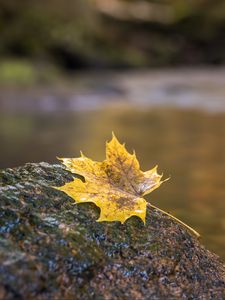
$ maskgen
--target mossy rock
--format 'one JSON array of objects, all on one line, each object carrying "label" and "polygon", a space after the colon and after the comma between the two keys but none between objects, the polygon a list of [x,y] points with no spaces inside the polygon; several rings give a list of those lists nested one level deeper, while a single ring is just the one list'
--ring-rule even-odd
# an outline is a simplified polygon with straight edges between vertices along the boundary
[{"label": "mossy rock", "polygon": [[140,219],[132,217],[123,225],[117,222],[107,223],[108,222],[96,223],[100,211],[92,204],[82,204],[76,205],[73,200],[63,193],[52,188],[72,180],[73,176],[60,165],[52,165],[45,163],[27,164],[20,168],[0,170],[0,198],[1,202],[0,215],[0,299],[4,300],[19,299],[23,300],[35,299],[39,300],[60,299],[85,299],[130,299],[225,299],[225,268],[217,256],[209,252],[192,236],[185,229],[165,215],[153,210],[147,212],[147,221],[145,227]]}]

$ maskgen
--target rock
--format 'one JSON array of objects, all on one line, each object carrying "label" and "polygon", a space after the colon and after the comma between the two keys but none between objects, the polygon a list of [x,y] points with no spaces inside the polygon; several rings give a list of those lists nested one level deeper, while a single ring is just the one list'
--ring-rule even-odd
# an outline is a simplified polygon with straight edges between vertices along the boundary
[{"label": "rock", "polygon": [[76,205],[73,200],[63,193],[50,187],[60,185],[71,180],[73,176],[60,165],[52,165],[45,163],[33,164],[29,163],[22,167],[0,171],[0,197],[1,201],[0,216],[0,299],[5,300],[18,299],[25,300],[34,299],[38,300],[61,299],[100,299],[137,299],[225,299],[225,268],[216,256],[207,250],[192,236],[185,229],[165,215],[155,210],[148,210],[146,226],[138,218],[132,217],[123,225],[117,223],[95,222],[100,211],[92,204],[82,204]]}]

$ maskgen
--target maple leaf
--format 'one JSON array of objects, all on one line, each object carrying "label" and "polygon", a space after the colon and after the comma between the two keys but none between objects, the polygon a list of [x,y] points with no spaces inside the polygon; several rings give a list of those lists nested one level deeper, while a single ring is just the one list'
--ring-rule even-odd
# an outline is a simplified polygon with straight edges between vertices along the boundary
[{"label": "maple leaf", "polygon": [[165,214],[179,223],[199,238],[200,234],[191,227],[172,215],[149,203],[147,203],[143,196],[150,193],[168,179],[161,181],[162,175],[157,174],[157,166],[150,170],[145,172],[141,171],[139,163],[134,152],[131,154],[127,151],[124,144],[120,144],[115,135],[113,134],[112,140],[106,143],[106,159],[102,162],[97,162],[88,158],[81,153],[81,157],[77,158],[59,158],[69,171],[83,177],[85,181],[77,178],[61,187],[53,187],[56,189],[64,192],[74,199],[78,203],[91,202],[96,204],[100,209],[100,218],[96,221],[119,221],[123,223],[132,216],[138,216],[145,222],[147,205]]},{"label": "maple leaf", "polygon": [[157,166],[150,170],[145,172],[141,171],[139,163],[134,152],[131,154],[126,150],[125,145],[121,145],[113,133],[112,141],[106,143],[106,159],[102,162],[97,162],[88,158],[81,153],[81,157],[77,158],[59,158],[69,171],[84,177],[85,182],[77,178],[61,187],[56,188],[64,192],[74,199],[77,203],[92,202],[100,208],[100,218],[96,221],[119,221],[123,223],[132,216],[137,216],[141,218],[145,224],[147,201],[142,197],[151,192],[160,186],[163,181],[161,181],[162,175],[157,174]]}]

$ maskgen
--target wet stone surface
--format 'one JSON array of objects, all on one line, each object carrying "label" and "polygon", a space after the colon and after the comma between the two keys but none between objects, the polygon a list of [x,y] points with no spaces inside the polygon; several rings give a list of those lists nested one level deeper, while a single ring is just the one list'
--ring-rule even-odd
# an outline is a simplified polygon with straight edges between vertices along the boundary
[{"label": "wet stone surface", "polygon": [[217,256],[205,249],[200,243],[178,224],[173,221],[166,216],[154,210],[148,210],[146,226],[137,218],[133,217],[123,225],[116,222],[110,223],[96,223],[100,211],[92,204],[82,204],[76,205],[73,200],[63,193],[50,187],[63,184],[73,179],[72,174],[64,170],[61,165],[40,164],[27,164],[20,168],[0,170],[0,299],[4,300],[19,299],[36,299],[40,300],[57,299],[100,299],[136,299],[225,299],[225,267]]}]

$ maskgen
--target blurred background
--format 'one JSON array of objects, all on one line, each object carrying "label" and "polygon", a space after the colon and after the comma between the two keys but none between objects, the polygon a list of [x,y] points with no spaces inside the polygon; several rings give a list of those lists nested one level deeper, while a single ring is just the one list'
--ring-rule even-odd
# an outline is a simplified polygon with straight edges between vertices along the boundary
[{"label": "blurred background", "polygon": [[170,212],[200,232],[204,245],[225,259],[225,60],[225,0],[92,0],[19,0],[0,0],[0,168],[19,166],[27,162],[56,162],[55,156],[68,157],[77,157],[81,149],[88,156],[96,160],[104,160],[105,141],[110,139],[113,130],[121,142],[126,142],[128,150],[135,149],[144,171],[158,164],[160,171],[172,178],[147,198],[154,204]]}]

